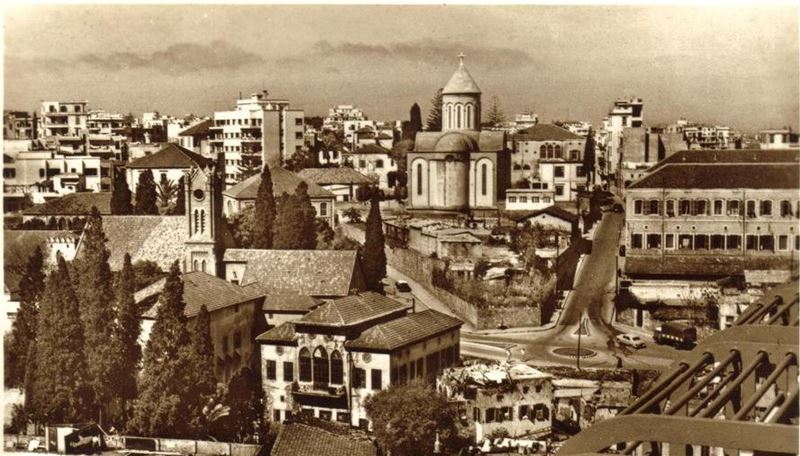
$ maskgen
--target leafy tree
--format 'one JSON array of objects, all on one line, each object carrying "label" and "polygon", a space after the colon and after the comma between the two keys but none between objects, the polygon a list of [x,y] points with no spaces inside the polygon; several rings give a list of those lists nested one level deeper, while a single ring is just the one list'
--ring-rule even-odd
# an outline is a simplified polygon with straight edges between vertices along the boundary
[{"label": "leafy tree", "polygon": [[302,148],[301,150],[297,151],[288,158],[284,163],[284,168],[293,172],[297,172],[308,167],[312,165],[312,159],[310,151],[306,148]]},{"label": "leafy tree", "polygon": [[316,226],[315,221],[316,213],[307,194],[307,184],[302,181],[292,195],[285,193],[278,199],[278,209],[275,226],[274,241],[274,249],[314,249],[316,245]]},{"label": "leafy tree", "polygon": [[[243,367],[235,373],[228,383],[227,391],[223,402],[230,408],[230,414],[224,422],[224,435],[217,435],[217,437],[230,441],[241,442],[252,442],[255,435],[261,433],[264,426],[263,419],[262,392],[259,375],[253,370],[248,367]],[[259,435],[258,442],[263,441],[263,435]]]},{"label": "leafy tree", "polygon": [[236,244],[240,248],[248,249],[252,247],[253,242],[251,236],[254,230],[253,224],[254,212],[254,206],[245,206],[239,212],[235,213],[230,216],[225,218],[228,228]]},{"label": "leafy tree", "polygon": [[241,165],[238,166],[239,175],[239,180],[242,181],[257,174],[261,173],[261,158],[257,154],[247,153],[242,155]]},{"label": "leafy tree", "polygon": [[582,165],[587,177],[587,184],[594,183],[595,161],[596,158],[594,132],[590,127],[587,137],[583,157],[583,161]]},{"label": "leafy tree", "polygon": [[386,267],[385,240],[383,232],[382,221],[379,204],[379,199],[377,195],[373,195],[371,202],[370,210],[366,220],[364,250],[364,272],[367,289],[381,293],[383,291],[382,280],[386,275]]},{"label": "leafy tree", "polygon": [[118,275],[115,282],[115,303],[118,310],[117,324],[115,328],[117,333],[115,338],[116,346],[115,356],[118,363],[116,370],[115,381],[117,388],[117,397],[121,402],[122,413],[115,418],[118,424],[125,422],[129,419],[129,406],[137,396],[137,390],[136,379],[142,354],[138,340],[141,330],[139,317],[141,313],[134,299],[136,278],[130,255],[126,253],[124,257],[122,270]]},{"label": "leafy tree", "polygon": [[122,170],[117,170],[114,179],[112,188],[111,213],[115,215],[127,215],[132,213],[132,194],[128,185],[126,177],[126,173]]},{"label": "leafy tree", "polygon": [[55,217],[51,216],[48,220],[47,225],[47,229],[50,230],[57,230],[58,228],[58,223]]},{"label": "leafy tree", "polygon": [[44,290],[45,279],[44,266],[44,260],[41,248],[37,246],[27,261],[24,273],[19,283],[20,306],[9,337],[9,342],[5,347],[6,362],[5,367],[5,383],[7,387],[21,386],[24,380],[26,368],[29,360],[27,357],[30,345],[36,339],[40,299]]},{"label": "leafy tree", "polygon": [[506,116],[502,110],[499,105],[499,100],[497,96],[493,96],[492,101],[492,105],[486,117],[486,123],[492,126],[494,126],[507,120]]},{"label": "leafy tree", "polygon": [[308,192],[308,185],[305,181],[301,181],[298,185],[295,191],[296,202],[301,215],[301,224],[297,226],[300,232],[302,242],[298,248],[301,249],[312,250],[316,248],[317,234],[316,210],[311,202]]},{"label": "leafy tree", "polygon": [[441,131],[442,127],[442,104],[443,90],[441,87],[431,100],[431,108],[426,123],[426,131]]},{"label": "leafy tree", "polygon": [[215,363],[213,346],[211,336],[211,324],[210,315],[205,305],[202,305],[199,312],[192,325],[191,343],[185,349],[183,356],[187,357],[187,375],[186,384],[189,390],[183,400],[189,401],[188,406],[188,414],[186,418],[193,433],[197,435],[203,435],[207,433],[208,428],[203,409],[208,399],[212,397],[216,390],[216,383],[213,372]]},{"label": "leafy tree", "polygon": [[173,215],[185,215],[186,205],[186,200],[185,177],[181,176],[178,181],[177,188],[176,197],[176,201],[174,209],[172,212]]},{"label": "leafy tree", "polygon": [[135,213],[141,215],[158,215],[158,208],[156,203],[157,199],[157,191],[155,182],[151,171],[148,170],[140,173],[136,190],[134,209]]},{"label": "leafy tree", "polygon": [[143,368],[138,386],[139,396],[135,404],[132,418],[129,424],[130,430],[144,436],[188,437],[192,434],[187,418],[190,400],[187,396],[190,390],[186,383],[189,367],[188,358],[183,354],[191,342],[184,312],[183,287],[177,260],[172,265],[160,298],[155,322],[144,351]]},{"label": "leafy tree", "polygon": [[265,165],[262,170],[261,175],[261,179],[256,198],[253,216],[253,222],[250,227],[252,229],[250,237],[252,241],[252,248],[257,249],[271,249],[273,246],[273,234],[276,215],[276,203],[273,192],[273,184],[269,166]]},{"label": "leafy tree", "polygon": [[312,116],[310,117],[306,117],[304,118],[304,122],[305,124],[310,126],[316,130],[319,131],[321,130],[323,126],[324,120],[322,117],[318,116]]},{"label": "leafy tree", "polygon": [[96,207],[92,208],[82,240],[82,253],[73,263],[80,307],[80,313],[84,331],[85,353],[88,365],[89,382],[93,389],[97,410],[101,414],[99,420],[101,424],[104,408],[114,398],[114,391],[117,360],[114,355],[113,341],[115,336],[114,325],[117,316],[114,307],[113,277],[108,261],[110,253],[106,245],[106,239],[103,229],[102,219]]},{"label": "leafy tree", "polygon": [[162,207],[167,208],[176,196],[178,191],[178,188],[174,181],[167,178],[163,173],[157,186],[158,204]]},{"label": "leafy tree", "polygon": [[393,455],[398,456],[432,453],[437,432],[441,442],[447,447],[453,448],[457,435],[456,421],[457,411],[444,395],[429,387],[419,380],[403,385],[393,385],[389,389],[380,391],[366,399],[365,408],[373,423],[374,432],[379,444]]},{"label": "leafy tree", "polygon": [[370,200],[379,193],[375,186],[370,184],[360,184],[356,189],[356,197],[357,201],[361,202],[365,202]]},{"label": "leafy tree", "polygon": [[485,260],[481,259],[475,265],[473,271],[473,275],[477,278],[483,278],[491,267],[489,262]]},{"label": "leafy tree", "polygon": [[356,207],[351,207],[343,211],[342,215],[348,218],[349,223],[360,223],[362,219],[361,218],[361,213]]},{"label": "leafy tree", "polygon": [[72,282],[63,257],[59,257],[57,267],[48,277],[40,306],[36,348],[36,372],[34,376],[34,387],[35,409],[43,421],[53,423],[80,422],[88,418],[87,412],[93,402],[91,385],[86,381],[89,377],[86,358],[84,354],[84,339],[77,297],[73,291]]},{"label": "leafy tree", "polygon": [[332,246],[332,244],[335,238],[335,232],[326,221],[321,219],[316,219],[316,249],[321,250],[329,250]]},{"label": "leafy tree", "polygon": [[154,283],[167,275],[158,264],[150,260],[137,260],[132,266],[134,274],[134,289],[138,291],[143,288]]}]

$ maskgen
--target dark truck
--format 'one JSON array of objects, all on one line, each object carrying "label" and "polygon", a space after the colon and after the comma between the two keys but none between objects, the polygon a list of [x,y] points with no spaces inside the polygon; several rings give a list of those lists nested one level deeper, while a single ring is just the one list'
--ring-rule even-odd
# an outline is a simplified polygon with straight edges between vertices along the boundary
[{"label": "dark truck", "polygon": [[696,328],[690,326],[677,323],[667,322],[656,328],[653,337],[655,342],[659,344],[668,344],[680,348],[689,349],[695,346],[697,338]]}]

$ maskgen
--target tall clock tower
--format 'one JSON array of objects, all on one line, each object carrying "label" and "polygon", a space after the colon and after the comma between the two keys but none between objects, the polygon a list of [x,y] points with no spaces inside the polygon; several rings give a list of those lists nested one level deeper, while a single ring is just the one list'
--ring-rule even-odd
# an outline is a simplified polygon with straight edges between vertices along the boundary
[{"label": "tall clock tower", "polygon": [[221,208],[222,210],[221,180],[217,173],[217,168],[213,162],[209,161],[205,167],[193,167],[185,174],[185,220],[188,226],[188,238],[185,242],[185,251],[183,268],[184,272],[195,271],[201,271],[217,276],[221,275],[222,260],[221,239],[222,227]]}]

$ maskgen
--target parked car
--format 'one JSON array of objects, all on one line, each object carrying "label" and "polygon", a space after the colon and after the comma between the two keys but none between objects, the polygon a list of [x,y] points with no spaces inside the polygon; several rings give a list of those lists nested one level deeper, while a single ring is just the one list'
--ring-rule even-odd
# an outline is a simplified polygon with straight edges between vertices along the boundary
[{"label": "parked car", "polygon": [[395,287],[398,293],[411,293],[412,291],[411,287],[410,286],[407,282],[402,280],[398,280],[395,285]]},{"label": "parked car", "polygon": [[626,345],[636,349],[644,348],[646,345],[642,338],[640,336],[633,334],[625,333],[616,336],[616,340],[622,345]]}]

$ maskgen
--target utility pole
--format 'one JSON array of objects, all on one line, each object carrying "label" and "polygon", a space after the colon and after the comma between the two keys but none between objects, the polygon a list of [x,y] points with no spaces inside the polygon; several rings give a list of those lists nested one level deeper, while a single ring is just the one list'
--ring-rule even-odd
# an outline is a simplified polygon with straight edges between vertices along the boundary
[{"label": "utility pole", "polygon": [[581,336],[583,323],[583,319],[582,316],[580,320],[579,321],[578,336],[577,357],[576,355],[577,363],[577,369],[580,370],[581,348]]}]

